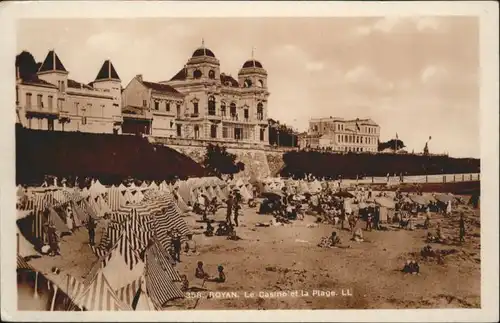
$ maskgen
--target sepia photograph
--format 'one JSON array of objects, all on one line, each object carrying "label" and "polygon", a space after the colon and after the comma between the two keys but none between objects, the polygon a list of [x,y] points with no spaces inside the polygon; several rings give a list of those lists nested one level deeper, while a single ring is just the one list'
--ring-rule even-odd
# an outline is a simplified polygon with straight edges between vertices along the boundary
[{"label": "sepia photograph", "polygon": [[[13,208],[2,206],[2,236],[9,230],[8,248],[16,251],[17,267],[10,298],[16,312],[102,312],[129,311],[181,313],[254,310],[271,312],[325,310],[484,310],[491,297],[482,293],[491,271],[498,270],[498,198],[490,197],[498,188],[498,128],[484,125],[484,102],[491,116],[497,120],[496,99],[484,99],[484,84],[498,85],[498,74],[486,83],[484,69],[499,73],[494,65],[485,68],[481,50],[484,25],[479,14],[385,14],[382,10],[368,14],[328,15],[285,14],[223,15],[188,15],[144,16],[129,7],[127,15],[87,16],[75,10],[70,17],[21,17],[12,21],[12,50],[1,55],[10,64],[1,80],[11,96],[4,98],[5,122],[12,137],[9,177],[1,181],[12,188],[1,196]],[[491,129],[489,150],[484,151],[485,129]],[[496,228],[485,238],[484,226]],[[107,8],[125,7],[125,3],[109,4]],[[485,163],[496,169],[485,174]],[[498,8],[492,8],[498,27]],[[490,288],[498,290],[498,276]],[[405,319],[401,314],[385,320]],[[498,47],[489,50],[498,57]]]}]

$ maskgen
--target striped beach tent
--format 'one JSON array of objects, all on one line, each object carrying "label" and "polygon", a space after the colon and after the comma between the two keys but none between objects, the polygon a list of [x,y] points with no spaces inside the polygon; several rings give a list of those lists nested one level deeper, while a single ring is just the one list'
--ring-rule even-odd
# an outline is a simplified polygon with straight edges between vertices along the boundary
[{"label": "striped beach tent", "polygon": [[102,272],[107,278],[109,283],[113,290],[117,290],[129,284],[140,277],[144,273],[145,265],[137,251],[133,250],[127,234],[123,233],[116,245],[112,248],[107,256],[102,259]]},{"label": "striped beach tent", "polygon": [[140,278],[136,280],[124,287],[120,289],[116,292],[121,301],[130,306],[133,310],[138,311],[155,311],[156,309],[152,301],[147,292],[147,289],[145,283],[145,279],[143,275]]},{"label": "striped beach tent", "polygon": [[110,207],[111,210],[114,211],[118,210],[120,206],[123,199],[123,197],[118,188],[113,185],[108,190],[108,203]]},{"label": "striped beach tent", "polygon": [[33,267],[29,265],[23,257],[19,254],[17,254],[17,270],[28,270],[35,271]]},{"label": "striped beach tent", "polygon": [[146,270],[145,274],[147,291],[156,307],[161,308],[169,301],[175,299],[184,298],[184,294],[176,284],[171,281],[167,273],[156,259],[150,248],[145,254]]},{"label": "striped beach tent", "polygon": [[120,311],[133,310],[130,306],[121,301],[111,287],[106,277],[102,272],[98,272],[91,282],[86,288],[81,295],[77,296],[74,301],[80,308],[89,311]]}]

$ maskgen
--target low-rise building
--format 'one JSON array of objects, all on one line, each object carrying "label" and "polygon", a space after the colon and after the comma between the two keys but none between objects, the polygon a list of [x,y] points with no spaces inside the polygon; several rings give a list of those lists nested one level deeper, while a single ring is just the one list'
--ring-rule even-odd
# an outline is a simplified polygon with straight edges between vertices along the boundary
[{"label": "low-rise building", "polygon": [[310,119],[309,127],[307,135],[302,135],[300,139],[300,148],[322,149],[326,149],[339,152],[377,152],[380,133],[380,126],[371,119],[361,119],[347,120],[340,118],[331,117],[327,118]]},{"label": "low-rise building", "polygon": [[120,133],[122,119],[121,114],[121,82],[113,66],[109,60],[104,62],[94,82],[87,84],[70,79],[68,72],[54,50],[50,50],[36,74],[25,78],[17,77],[16,84],[16,110],[18,121],[25,127],[32,129],[55,131],[76,131],[98,133]]}]

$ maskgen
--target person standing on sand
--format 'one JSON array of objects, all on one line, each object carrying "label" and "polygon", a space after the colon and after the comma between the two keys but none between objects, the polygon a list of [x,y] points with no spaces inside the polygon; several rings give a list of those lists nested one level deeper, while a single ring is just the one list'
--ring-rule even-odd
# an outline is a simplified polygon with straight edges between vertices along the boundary
[{"label": "person standing on sand", "polygon": [[228,195],[228,197],[226,203],[227,207],[226,212],[226,221],[228,225],[231,223],[231,215],[233,207],[234,201],[234,199],[232,194],[231,191]]},{"label": "person standing on sand", "polygon": [[463,215],[463,213],[460,217],[459,230],[459,234],[460,242],[465,242],[465,221]]},{"label": "person standing on sand", "polygon": [[175,261],[181,262],[180,258],[181,248],[181,239],[179,231],[176,228],[173,232],[172,237],[172,242],[174,257],[173,257]]},{"label": "person standing on sand", "polygon": [[373,217],[371,212],[367,214],[367,218],[365,231],[372,231],[372,219]]},{"label": "person standing on sand", "polygon": [[94,219],[90,217],[87,223],[87,227],[89,236],[89,244],[93,246],[94,244],[95,246],[95,233],[96,223]]},{"label": "person standing on sand", "polygon": [[58,237],[54,223],[50,223],[47,230],[49,246],[50,246],[50,256],[60,255],[59,248],[59,237]]},{"label": "person standing on sand", "polygon": [[237,192],[234,201],[233,210],[234,208],[234,218],[235,226],[238,227],[239,225],[238,220],[240,205],[240,199],[238,195],[238,193]]}]

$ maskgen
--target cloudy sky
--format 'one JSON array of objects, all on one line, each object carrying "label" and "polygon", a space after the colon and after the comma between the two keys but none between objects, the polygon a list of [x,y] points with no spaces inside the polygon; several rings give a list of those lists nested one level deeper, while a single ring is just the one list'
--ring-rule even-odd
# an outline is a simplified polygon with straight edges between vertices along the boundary
[{"label": "cloudy sky", "polygon": [[431,17],[409,18],[387,17],[337,17],[333,18],[203,18],[162,18],[106,20],[93,19],[69,20],[26,20],[19,22],[17,51],[28,50],[41,62],[49,49],[55,49],[73,80],[84,82],[93,81],[104,59],[111,59],[121,78],[124,88],[136,74],[143,74],[144,79],[150,81],[168,80],[182,67],[204,38],[206,47],[214,51],[221,64],[221,71],[236,76],[241,65],[250,57],[254,46],[256,59],[260,60],[269,73],[268,85],[271,95],[269,101],[269,115],[302,131],[306,130],[309,118],[316,117],[371,118],[381,125],[381,141],[393,139],[397,132],[410,151],[421,152],[428,137],[433,136],[429,144],[431,152],[445,152],[458,157],[479,157],[479,90],[478,86],[479,62],[478,39],[479,28],[477,18],[459,17]]}]

